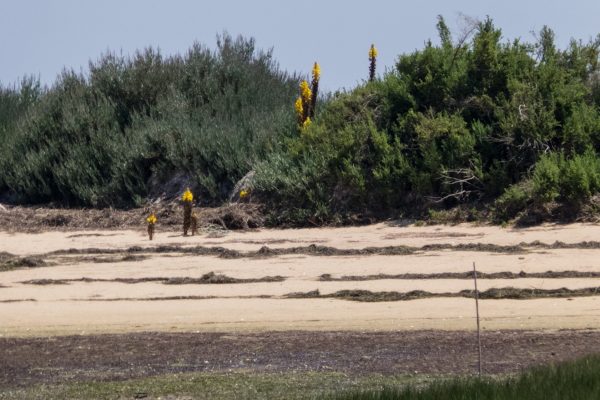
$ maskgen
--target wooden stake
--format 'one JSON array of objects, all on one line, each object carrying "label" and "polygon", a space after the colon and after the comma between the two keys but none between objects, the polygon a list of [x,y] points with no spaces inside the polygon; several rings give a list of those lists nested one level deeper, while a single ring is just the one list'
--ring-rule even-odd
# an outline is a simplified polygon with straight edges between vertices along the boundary
[{"label": "wooden stake", "polygon": [[479,299],[477,284],[477,273],[476,269],[475,262],[473,262],[473,273],[475,289],[476,311],[477,325],[477,329],[478,351],[478,374],[481,379],[482,372],[482,353],[480,333],[480,324],[479,307],[478,303]]}]

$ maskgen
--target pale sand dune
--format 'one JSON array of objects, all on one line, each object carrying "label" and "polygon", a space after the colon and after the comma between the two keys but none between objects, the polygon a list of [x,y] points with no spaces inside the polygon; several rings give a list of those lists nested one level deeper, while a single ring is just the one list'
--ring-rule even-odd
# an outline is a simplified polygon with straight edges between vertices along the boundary
[{"label": "pale sand dune", "polygon": [[[471,299],[453,298],[449,299],[427,299],[404,302],[361,303],[328,299],[304,300],[280,299],[230,299],[129,302],[31,302],[0,304],[2,319],[0,335],[42,336],[46,335],[145,331],[241,331],[264,330],[397,330],[426,329],[467,330],[475,329],[474,304]],[[510,329],[598,329],[600,318],[600,297],[587,297],[574,299],[502,300],[487,300],[480,303],[483,330]]]},{"label": "pale sand dune", "polygon": [[[45,258],[52,266],[0,272],[0,330],[1,335],[33,335],[154,330],[168,331],[322,329],[390,330],[405,329],[473,329],[474,300],[461,298],[444,298],[394,302],[362,303],[336,299],[224,298],[246,296],[275,296],[318,289],[325,294],[345,289],[405,292],[418,289],[439,293],[472,289],[472,281],[451,279],[411,280],[378,280],[354,282],[318,282],[321,273],[334,276],[418,273],[467,272],[475,261],[480,272],[538,272],[571,270],[600,272],[599,250],[589,249],[534,250],[519,254],[509,254],[472,251],[432,251],[402,256],[371,256],[353,257],[288,255],[279,257],[226,259],[217,257],[170,254],[150,254],[148,259],[136,261],[97,263],[62,256]],[[362,227],[232,232],[221,238],[202,236],[184,238],[172,233],[158,234],[156,241],[149,242],[142,232],[121,231],[50,232],[38,234],[12,234],[0,232],[0,250],[23,256],[71,248],[105,248],[124,249],[131,246],[154,246],[169,244],[220,246],[240,250],[256,250],[265,245],[272,247],[305,246],[312,243],[346,249],[397,245],[420,246],[431,244],[490,243],[506,245],[538,240],[545,243],[600,240],[600,226],[583,224],[544,226],[521,230],[469,225],[420,227],[403,227],[378,224]],[[573,299],[482,300],[481,308],[485,329],[576,329],[581,328],[600,329],[600,295]],[[38,286],[18,283],[32,279],[183,277],[199,277],[208,272],[220,273],[236,278],[256,278],[279,275],[286,277],[284,282],[213,285],[166,285],[154,282],[132,284],[101,282]],[[600,286],[599,278],[573,279],[539,279],[479,280],[480,290],[496,287],[551,289],[566,287],[572,289]],[[214,296],[220,298],[197,300],[121,301],[88,301],[106,299],[170,297],[174,296]],[[38,301],[6,301],[29,299]]]},{"label": "pale sand dune", "polygon": [[107,247],[126,248],[130,246],[183,245],[223,246],[238,250],[256,250],[265,245],[273,248],[303,246],[313,243],[340,248],[362,248],[372,246],[376,247],[397,245],[418,246],[439,243],[449,244],[472,243],[491,243],[505,245],[536,241],[547,243],[562,241],[569,243],[600,240],[600,225],[590,224],[544,225],[533,228],[520,229],[504,228],[496,226],[479,226],[464,224],[454,226],[400,227],[392,224],[380,223],[372,225],[359,227],[290,229],[274,230],[267,229],[245,232],[231,232],[220,238],[213,238],[206,234],[193,237],[185,237],[173,232],[161,233],[159,227],[155,240],[150,242],[143,231],[92,231],[70,232],[48,232],[36,234],[27,234],[27,239],[21,234],[0,233],[1,250],[16,254],[42,253],[67,248]]}]

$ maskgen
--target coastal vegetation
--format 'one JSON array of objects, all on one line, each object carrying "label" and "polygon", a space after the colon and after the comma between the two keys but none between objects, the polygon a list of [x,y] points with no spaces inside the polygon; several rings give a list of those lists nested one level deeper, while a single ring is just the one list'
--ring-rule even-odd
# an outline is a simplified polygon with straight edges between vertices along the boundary
[{"label": "coastal vegetation", "polygon": [[256,50],[252,39],[220,37],[215,52],[197,43],[184,55],[167,57],[150,48],[129,57],[108,53],[92,63],[86,76],[66,69],[50,88],[43,88],[34,78],[0,90],[0,194],[14,202],[96,207],[133,207],[161,194],[171,182],[180,180],[198,194],[199,205],[221,205],[241,178],[253,170],[251,201],[262,204],[271,224],[318,224],[393,217],[442,218],[451,211],[456,219],[485,219],[500,222],[516,219],[527,221],[594,216],[600,208],[596,196],[600,191],[600,64],[600,36],[586,41],[574,40],[564,49],[557,48],[551,28],[543,27],[532,42],[506,39],[490,18],[476,23],[456,38],[441,16],[436,24],[440,38],[411,53],[399,55],[393,68],[380,75],[374,72],[378,48],[365,49],[366,80],[349,91],[317,94],[321,68],[314,63],[311,84],[301,76],[280,71],[270,52]]}]

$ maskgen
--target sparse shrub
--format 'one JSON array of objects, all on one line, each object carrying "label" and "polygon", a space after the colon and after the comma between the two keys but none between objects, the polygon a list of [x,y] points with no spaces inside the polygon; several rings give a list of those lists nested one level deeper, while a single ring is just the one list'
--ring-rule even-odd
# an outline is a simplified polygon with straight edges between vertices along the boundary
[{"label": "sparse shrub", "polygon": [[539,204],[546,203],[554,200],[560,195],[560,178],[561,164],[564,162],[562,156],[555,154],[551,154],[542,156],[535,166],[532,178],[533,186],[533,196],[535,201]]},{"label": "sparse shrub", "polygon": [[590,180],[585,166],[583,161],[580,157],[576,157],[575,159],[565,162],[562,169],[560,178],[561,184],[560,190],[566,202],[571,205],[578,206],[591,196]]},{"label": "sparse shrub", "polygon": [[600,161],[596,155],[590,151],[582,155],[578,155],[564,162],[561,172],[561,194],[565,202],[574,207],[578,208],[590,199],[591,196],[600,190]]},{"label": "sparse shrub", "polygon": [[594,152],[589,151],[581,155],[576,155],[571,158],[566,158],[561,154],[544,155],[536,165],[533,175],[533,198],[540,204],[556,200],[561,201],[570,206],[578,209],[595,194],[600,191],[600,160]]},{"label": "sparse shrub", "polygon": [[530,180],[525,180],[522,182],[508,187],[500,197],[496,200],[494,204],[495,217],[499,222],[507,221],[517,216],[517,214],[525,210],[532,199],[532,184]]}]

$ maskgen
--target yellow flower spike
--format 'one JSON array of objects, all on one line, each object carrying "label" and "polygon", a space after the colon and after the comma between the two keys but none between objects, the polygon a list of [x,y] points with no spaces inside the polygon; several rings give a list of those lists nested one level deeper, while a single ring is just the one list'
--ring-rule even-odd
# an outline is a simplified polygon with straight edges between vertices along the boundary
[{"label": "yellow flower spike", "polygon": [[184,192],[182,196],[182,200],[185,202],[192,202],[193,200],[193,195],[190,189],[188,187],[185,192]]},{"label": "yellow flower spike", "polygon": [[375,47],[374,44],[372,44],[369,51],[369,59],[373,59],[377,57],[378,55],[378,51]]},{"label": "yellow flower spike", "polygon": [[301,97],[298,97],[296,101],[294,106],[297,114],[301,117],[303,115],[304,111],[303,102]]},{"label": "yellow flower spike", "polygon": [[312,122],[310,118],[311,117],[307,117],[305,121],[304,121],[302,125],[302,129],[306,129],[307,128],[311,125]]},{"label": "yellow flower spike", "polygon": [[239,197],[242,199],[248,196],[249,194],[249,190],[241,190],[239,194]]},{"label": "yellow flower spike", "polygon": [[375,80],[376,66],[376,58],[378,54],[378,52],[374,45],[372,44],[369,51],[369,81],[372,82]]},{"label": "yellow flower spike", "polygon": [[321,74],[321,70],[320,65],[316,62],[314,62],[312,72],[311,93],[310,104],[308,112],[306,116],[314,119],[315,114],[318,95],[319,85],[319,81]]},{"label": "yellow flower spike", "polygon": [[149,224],[153,225],[157,222],[157,218],[154,213],[151,213],[146,219],[146,220]]},{"label": "yellow flower spike", "polygon": [[306,102],[307,103],[309,103],[312,96],[312,92],[307,81],[303,80],[300,84],[300,89],[302,100]]},{"label": "yellow flower spike", "polygon": [[316,62],[315,61],[312,71],[312,77],[314,81],[318,81],[319,79],[321,74],[321,70],[320,65]]}]

